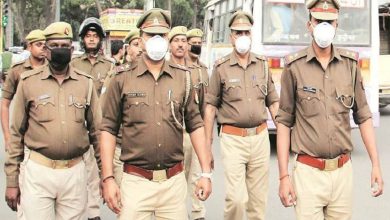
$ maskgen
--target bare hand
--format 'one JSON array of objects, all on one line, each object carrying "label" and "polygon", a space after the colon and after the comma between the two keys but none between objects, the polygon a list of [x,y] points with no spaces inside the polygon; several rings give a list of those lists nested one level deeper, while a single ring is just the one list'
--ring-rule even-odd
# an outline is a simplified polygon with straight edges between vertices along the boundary
[{"label": "bare hand", "polygon": [[114,213],[119,214],[121,210],[121,200],[120,191],[118,186],[113,178],[109,178],[102,184],[103,186],[103,197],[108,206]]},{"label": "bare hand", "polygon": [[196,186],[195,193],[195,194],[199,200],[204,201],[209,197],[212,191],[212,186],[211,181],[209,178],[201,177],[198,181]]},{"label": "bare hand", "polygon": [[292,205],[296,205],[296,195],[289,177],[285,177],[287,178],[283,178],[280,182],[279,189],[279,196],[282,203],[285,207],[291,207]]},{"label": "bare hand", "polygon": [[381,172],[379,167],[373,167],[372,170],[371,177],[371,181],[372,195],[373,197],[377,197],[383,194],[383,189],[384,183],[382,177]]},{"label": "bare hand", "polygon": [[8,206],[14,211],[17,211],[17,205],[20,204],[20,192],[19,187],[8,187],[6,188],[5,199],[6,201]]}]

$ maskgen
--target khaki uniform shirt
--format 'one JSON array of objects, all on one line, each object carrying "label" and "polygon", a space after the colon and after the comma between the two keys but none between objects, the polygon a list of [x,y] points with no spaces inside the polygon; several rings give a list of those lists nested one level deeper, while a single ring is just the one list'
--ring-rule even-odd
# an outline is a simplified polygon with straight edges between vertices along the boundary
[{"label": "khaki uniform shirt", "polygon": [[[24,145],[30,149],[36,151],[53,160],[66,160],[81,156],[89,149],[90,142],[94,146],[95,152],[99,153],[98,144],[98,127],[101,120],[101,110],[98,101],[98,97],[95,89],[92,89],[92,93],[90,106],[87,106],[87,100],[90,80],[90,76],[80,71],[70,67],[63,83],[60,85],[52,74],[47,65],[42,67],[23,73],[14,99],[14,110],[13,120],[11,128],[11,146],[8,152],[9,156],[6,162],[5,167],[7,178],[7,186],[18,186],[18,168],[20,163],[23,159],[23,151]],[[95,154],[98,160],[99,154]]]},{"label": "khaki uniform shirt", "polygon": [[[25,60],[15,64],[12,67],[9,71],[2,89],[2,98],[9,99],[7,100],[12,100],[14,95],[15,95],[16,91],[20,78],[21,73],[28,71],[33,69],[29,58]],[[44,65],[48,63],[47,62],[46,59]]]},{"label": "khaki uniform shirt", "polygon": [[206,102],[218,108],[217,120],[219,124],[225,124],[243,128],[256,127],[267,120],[268,116],[266,107],[268,107],[279,100],[274,84],[271,78],[271,73],[268,74],[268,79],[266,79],[266,72],[264,71],[267,67],[265,58],[251,53],[249,57],[250,62],[245,70],[239,65],[237,56],[233,51],[231,54],[217,61],[212,75],[210,79],[210,83],[206,97]]},{"label": "khaki uniform shirt", "polygon": [[[311,46],[299,52],[286,58],[286,65],[281,80],[281,98],[279,111],[277,117],[277,121],[289,127],[293,127],[291,138],[291,143],[292,151],[298,154],[307,154],[315,157],[326,158],[334,158],[343,153],[347,153],[352,151],[350,119],[350,110],[352,109],[355,123],[360,124],[372,117],[367,103],[360,71],[357,64],[357,53],[332,47],[332,57],[326,69],[323,69],[315,54],[313,47]],[[353,75],[356,75],[356,81],[353,85]]]},{"label": "khaki uniform shirt", "polygon": [[[146,169],[153,170],[165,169],[171,167],[184,159],[183,152],[183,134],[181,125],[183,121],[182,107],[184,107],[184,119],[186,130],[190,133],[203,126],[203,122],[197,106],[194,101],[194,96],[191,89],[190,93],[191,95],[186,105],[184,106],[186,84],[186,78],[185,69],[167,61],[163,64],[162,71],[157,80],[154,79],[153,75],[149,72],[143,59],[139,59],[132,63],[130,68],[116,74],[107,89],[106,96],[111,98],[106,98],[102,106],[103,112],[103,117],[101,130],[106,131],[116,136],[122,123],[123,125],[122,153],[120,158],[123,162]],[[172,112],[172,105],[174,108]]]},{"label": "khaki uniform shirt", "polygon": [[209,82],[209,77],[207,67],[202,63],[196,64],[198,63],[192,63],[194,64],[188,66],[188,68],[191,72],[191,77],[195,94],[195,102],[199,107],[200,112],[202,116],[203,119],[204,116],[204,112],[206,104],[205,99],[205,94],[207,93],[207,89]]},{"label": "khaki uniform shirt", "polygon": [[101,94],[101,90],[105,79],[108,72],[113,69],[114,65],[111,61],[102,55],[99,54],[97,58],[95,63],[92,65],[88,58],[88,54],[84,54],[79,57],[72,58],[71,65],[77,69],[82,71],[92,76],[94,81],[94,85],[98,94]]}]

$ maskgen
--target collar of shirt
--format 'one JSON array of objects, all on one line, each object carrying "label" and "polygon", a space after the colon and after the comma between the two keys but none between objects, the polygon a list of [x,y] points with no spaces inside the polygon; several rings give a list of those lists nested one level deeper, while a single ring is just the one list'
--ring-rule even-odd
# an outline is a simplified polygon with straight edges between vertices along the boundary
[{"label": "collar of shirt", "polygon": [[[312,60],[314,58],[318,59],[315,53],[313,45],[312,45],[307,48],[307,55],[306,62],[308,62]],[[336,49],[332,43],[331,48],[331,50],[332,52],[330,61],[331,63],[334,59],[335,58],[339,59],[337,60],[342,60],[342,59],[339,53]]]},{"label": "collar of shirt", "polygon": [[[28,68],[32,69],[33,68],[31,62],[31,57],[27,59],[26,58],[26,62],[22,65],[26,68]],[[47,59],[45,57],[44,62],[43,66],[44,65],[47,65],[48,63]]]},{"label": "collar of shirt", "polygon": [[[65,77],[65,79],[69,79],[70,78],[76,80],[80,79],[79,78],[78,73],[77,75],[74,69],[71,65],[68,65],[68,71]],[[54,77],[50,69],[49,65],[48,65],[41,71],[43,72],[41,76],[42,76],[41,79],[47,79],[51,76]]]},{"label": "collar of shirt", "polygon": [[[237,55],[235,51],[233,51],[230,56],[230,66],[232,66],[238,64],[238,59]],[[256,56],[252,53],[250,51],[249,56],[249,61],[250,61],[247,66],[248,66],[253,62],[257,62],[257,60]]]},{"label": "collar of shirt", "polygon": [[[97,58],[96,56],[96,63],[99,62],[104,62],[103,59],[104,58],[101,54],[98,54]],[[88,54],[86,53],[84,53],[81,58],[81,59],[86,60],[88,59]]]},{"label": "collar of shirt", "polygon": [[[137,60],[137,76],[140,76],[146,73],[147,72],[149,72],[148,68],[145,62],[144,58],[142,58]],[[173,78],[172,72],[173,72],[172,68],[169,66],[172,65],[169,61],[164,60],[163,66],[162,69],[160,76],[164,74],[165,73],[169,75],[169,76]]]}]

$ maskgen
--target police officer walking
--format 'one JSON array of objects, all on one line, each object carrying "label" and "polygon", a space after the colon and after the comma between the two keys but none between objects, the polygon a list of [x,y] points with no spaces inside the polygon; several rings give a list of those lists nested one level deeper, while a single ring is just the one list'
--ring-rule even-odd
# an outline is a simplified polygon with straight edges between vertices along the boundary
[{"label": "police officer walking", "polygon": [[[202,117],[203,119],[204,105],[204,79],[208,84],[208,77],[207,72],[202,72],[197,64],[191,63],[191,61],[187,59],[188,49],[189,45],[187,39],[187,35],[188,31],[186,27],[182,26],[176,26],[169,32],[168,38],[170,43],[169,47],[171,55],[170,60],[174,63],[187,68],[191,73],[191,77],[193,86],[195,102],[197,104]],[[201,168],[197,157],[194,151],[189,134],[184,129],[183,138],[184,155],[185,175],[187,182],[189,195],[190,195],[192,208],[191,213],[191,219],[200,220],[204,219],[206,212],[203,202],[199,200],[195,194],[193,193],[196,187],[196,183],[199,173],[201,173]]]},{"label": "police officer walking", "polygon": [[[20,198],[21,207],[26,219],[85,219],[84,215],[87,199],[87,183],[86,168],[83,158],[88,149],[91,141],[98,153],[98,127],[101,120],[101,111],[98,101],[98,97],[90,76],[69,66],[73,49],[71,40],[73,36],[70,24],[63,22],[54,22],[43,31],[46,38],[47,58],[50,64],[23,73],[14,99],[15,105],[12,123],[11,142],[5,165],[7,179],[6,200],[8,205],[14,210]],[[19,187],[19,166],[24,166],[24,176]],[[24,145],[29,149],[28,154],[23,154]]]},{"label": "police officer walking", "polygon": [[[107,90],[107,98],[103,104],[103,119],[101,129],[101,148],[103,167],[102,171],[103,191],[104,198],[111,210],[118,214],[120,219],[147,219],[153,216],[157,219],[187,219],[186,205],[185,201],[187,192],[186,180],[183,171],[183,119],[187,131],[190,135],[201,164],[202,172],[198,182],[196,193],[200,199],[206,200],[211,192],[211,155],[205,145],[205,139],[202,119],[194,100],[189,73],[183,68],[164,59],[168,48],[167,34],[170,30],[171,22],[170,14],[160,9],[151,9],[143,14],[137,23],[137,27],[141,29],[141,47],[145,52],[142,57],[135,62],[132,62],[130,67],[114,76]],[[124,162],[122,179],[120,191],[114,180],[112,167],[115,144],[115,138],[122,123],[123,125],[122,151],[120,159]]]},{"label": "police officer walking", "polygon": [[217,119],[221,133],[221,152],[225,175],[226,196],[225,200],[224,219],[234,220],[243,219],[245,212],[248,219],[264,219],[266,203],[268,194],[268,186],[270,147],[267,126],[267,106],[271,114],[273,120],[276,115],[279,100],[265,57],[256,55],[250,52],[251,42],[251,30],[253,23],[252,16],[242,11],[238,11],[232,15],[229,24],[231,30],[230,39],[234,49],[230,54],[216,62],[206,96],[205,127],[208,144],[211,148],[213,127],[216,110],[218,109]]},{"label": "police officer walking", "polygon": [[12,100],[16,92],[17,87],[19,82],[21,73],[41,66],[47,63],[45,57],[44,45],[45,43],[45,37],[42,30],[37,29],[30,32],[26,37],[27,49],[31,54],[29,58],[13,65],[9,71],[5,82],[2,88],[1,116],[1,120],[4,138],[5,142],[5,148],[7,149],[10,143],[9,120],[9,107]]},{"label": "police officer walking", "polygon": [[[358,53],[334,47],[332,43],[336,33],[340,4],[339,0],[307,0],[306,5],[310,13],[310,18],[307,24],[308,29],[313,38],[311,45],[296,53],[286,57],[286,63],[281,80],[281,88],[280,107],[277,117],[279,123],[277,135],[279,172],[280,178],[279,194],[282,204],[287,207],[294,205],[297,219],[302,220],[332,220],[346,220],[352,218],[353,184],[351,153],[353,146],[351,138],[350,113],[351,109],[354,121],[359,127],[362,138],[372,163],[371,184],[373,188],[372,195],[377,197],[383,193],[383,183],[370,110],[366,100],[362,76],[358,64]],[[288,172],[289,151],[290,146],[295,156],[291,179]]]}]

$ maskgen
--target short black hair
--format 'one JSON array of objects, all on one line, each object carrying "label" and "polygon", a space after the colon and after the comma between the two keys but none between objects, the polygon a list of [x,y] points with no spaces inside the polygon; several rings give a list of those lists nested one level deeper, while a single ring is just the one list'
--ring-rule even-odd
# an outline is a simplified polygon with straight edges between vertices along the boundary
[{"label": "short black hair", "polygon": [[116,55],[120,52],[118,51],[123,48],[124,42],[120,40],[114,40],[112,41],[111,42],[111,55],[114,56],[112,55]]}]

